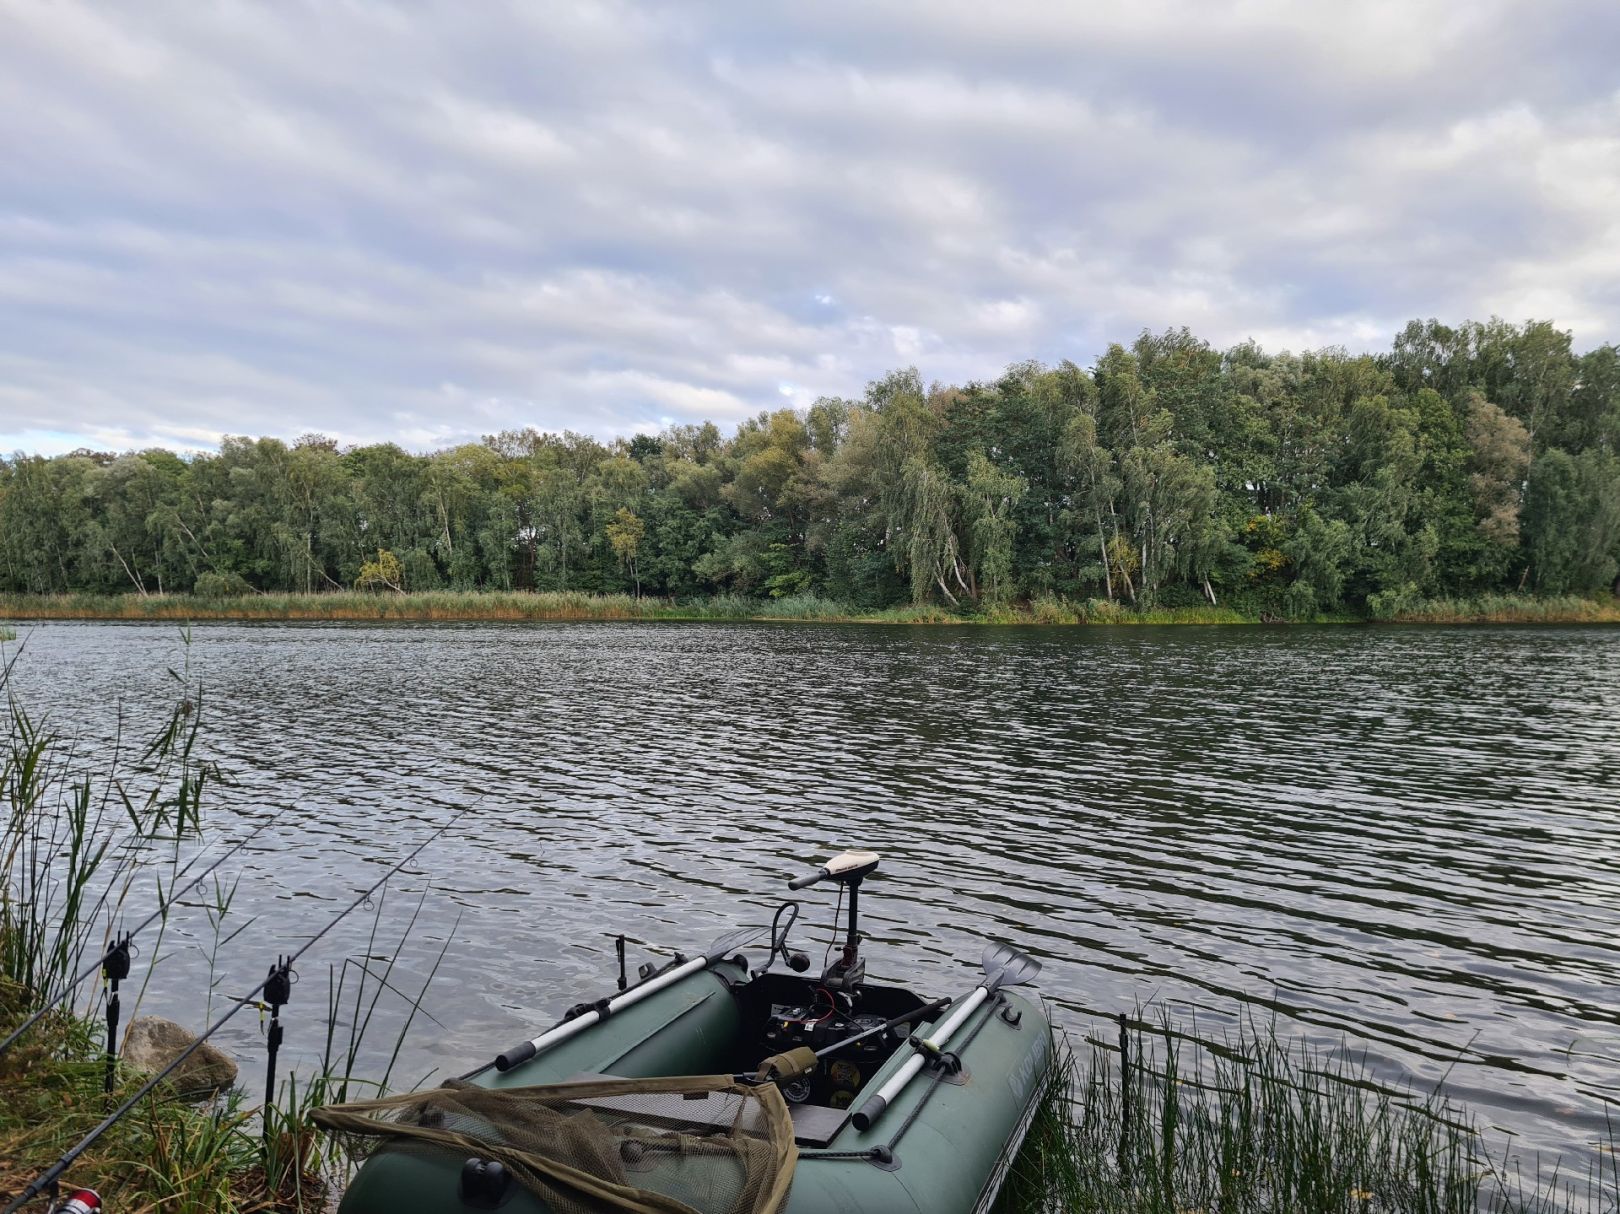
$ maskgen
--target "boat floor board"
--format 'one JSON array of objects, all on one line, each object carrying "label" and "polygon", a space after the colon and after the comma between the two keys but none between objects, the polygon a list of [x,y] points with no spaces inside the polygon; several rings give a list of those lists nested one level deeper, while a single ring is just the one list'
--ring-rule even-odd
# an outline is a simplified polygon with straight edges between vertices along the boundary
[{"label": "boat floor board", "polygon": [[805,1103],[789,1105],[789,1113],[793,1124],[795,1140],[799,1146],[826,1147],[846,1124],[851,1114],[851,1110]]}]

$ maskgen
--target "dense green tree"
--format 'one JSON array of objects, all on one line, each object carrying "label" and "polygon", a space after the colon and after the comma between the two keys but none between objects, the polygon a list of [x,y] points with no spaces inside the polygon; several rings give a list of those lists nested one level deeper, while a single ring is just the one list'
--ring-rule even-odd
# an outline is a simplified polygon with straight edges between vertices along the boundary
[{"label": "dense green tree", "polygon": [[1611,589],[1620,570],[1620,350],[1610,344],[1577,354],[1568,335],[1547,322],[1411,322],[1382,357],[1335,350],[1273,355],[1248,342],[1221,353],[1181,328],[1110,346],[1093,368],[1020,362],[992,382],[928,386],[913,368],[871,382],[862,397],[758,414],[728,437],[710,422],[605,443],[577,434],[516,430],[424,455],[387,443],[344,449],[328,438],[227,438],[213,454],[91,452],[0,459],[0,590],[31,593],[317,591],[350,585],[646,592],[665,596],[819,594],[871,609],[908,601],[970,607],[1053,594],[1143,603],[1229,602],[1265,613],[1395,612],[1418,596],[1504,590],[1592,594]]},{"label": "dense green tree", "polygon": [[1523,526],[1529,578],[1537,590],[1552,593],[1588,593],[1611,587],[1620,571],[1620,459],[1595,449],[1576,456],[1557,448],[1540,455],[1530,467],[1523,512]]}]

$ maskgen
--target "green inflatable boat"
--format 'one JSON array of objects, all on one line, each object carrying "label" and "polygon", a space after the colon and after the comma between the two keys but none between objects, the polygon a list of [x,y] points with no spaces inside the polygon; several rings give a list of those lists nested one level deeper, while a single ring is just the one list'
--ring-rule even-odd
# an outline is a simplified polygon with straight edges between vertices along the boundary
[{"label": "green inflatable boat", "polygon": [[574,1007],[553,1027],[442,1088],[320,1109],[315,1121],[367,1156],[339,1206],[339,1214],[445,1214],[476,1209],[525,1214],[627,1211],[649,1214],[962,1214],[990,1209],[1044,1090],[1051,1060],[1051,1028],[1040,1002],[1013,991],[1037,975],[1039,963],[1000,943],[986,948],[979,982],[968,991],[930,993],[866,983],[858,923],[860,884],[879,864],[874,852],[845,852],[789,886],[836,882],[849,910],[841,955],[817,977],[788,940],[800,904],[783,902],[770,926],[729,934],[698,955],[641,967],[637,982],[629,981],[620,937],[618,992]]}]

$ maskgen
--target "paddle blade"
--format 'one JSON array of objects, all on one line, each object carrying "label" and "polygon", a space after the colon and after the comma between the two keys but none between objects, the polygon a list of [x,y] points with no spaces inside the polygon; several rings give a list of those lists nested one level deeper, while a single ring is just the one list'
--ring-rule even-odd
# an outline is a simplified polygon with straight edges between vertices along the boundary
[{"label": "paddle blade", "polygon": [[1032,981],[1041,971],[1040,962],[1008,945],[1000,943],[992,943],[986,947],[981,963],[988,979],[983,985],[990,993],[1002,987],[1020,985]]},{"label": "paddle blade", "polygon": [[709,945],[704,954],[706,960],[711,964],[724,958],[763,936],[770,930],[767,926],[757,925],[735,930],[716,939]]}]

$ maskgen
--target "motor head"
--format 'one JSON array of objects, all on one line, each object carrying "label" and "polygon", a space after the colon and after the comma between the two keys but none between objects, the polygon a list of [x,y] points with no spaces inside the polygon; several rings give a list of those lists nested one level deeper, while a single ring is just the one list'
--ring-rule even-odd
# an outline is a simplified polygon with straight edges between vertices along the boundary
[{"label": "motor head", "polygon": [[833,857],[815,872],[789,881],[788,887],[796,891],[825,880],[848,883],[860,880],[877,868],[881,857],[873,851],[857,850],[844,852]]}]

